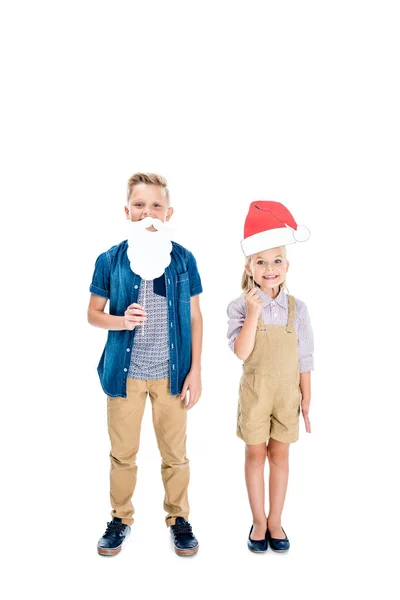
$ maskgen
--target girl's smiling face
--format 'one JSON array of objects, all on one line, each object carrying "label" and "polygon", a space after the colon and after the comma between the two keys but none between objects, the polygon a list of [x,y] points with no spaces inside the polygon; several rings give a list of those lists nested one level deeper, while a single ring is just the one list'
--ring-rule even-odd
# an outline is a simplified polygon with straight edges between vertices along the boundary
[{"label": "girl's smiling face", "polygon": [[289,264],[285,256],[284,250],[280,247],[263,251],[252,255],[249,264],[244,265],[248,275],[253,277],[254,281],[258,284],[262,291],[270,295],[279,289],[280,284],[284,282],[286,278],[286,274],[288,270]]}]

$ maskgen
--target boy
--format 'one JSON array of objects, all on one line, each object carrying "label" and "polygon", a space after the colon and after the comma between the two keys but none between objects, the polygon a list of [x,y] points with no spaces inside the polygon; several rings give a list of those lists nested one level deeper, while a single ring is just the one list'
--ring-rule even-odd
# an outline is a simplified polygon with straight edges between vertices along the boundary
[{"label": "boy", "polygon": [[[111,444],[110,497],[113,517],[97,546],[99,554],[111,556],[119,552],[125,539],[130,533],[134,511],[131,500],[135,488],[137,468],[135,462],[139,446],[140,429],[147,393],[151,400],[155,433],[162,459],[161,473],[165,490],[164,507],[167,513],[166,522],[171,529],[176,553],[181,556],[194,555],[198,549],[198,543],[187,520],[189,512],[187,489],[189,481],[189,464],[186,454],[186,411],[196,404],[201,394],[200,360],[202,341],[202,317],[199,304],[199,297],[202,287],[194,256],[185,248],[174,242],[165,244],[166,224],[173,214],[166,180],[158,174],[136,173],[129,180],[125,214],[132,228],[129,238],[100,255],[97,260],[90,289],[91,294],[88,312],[88,322],[92,325],[108,329],[108,338],[98,368],[102,388],[107,395],[108,427]],[[152,262],[160,261],[162,276],[143,283],[140,276],[132,270],[135,257],[140,259],[152,255]],[[104,312],[108,299],[110,303],[109,314]],[[190,399],[186,405],[187,391]]]}]

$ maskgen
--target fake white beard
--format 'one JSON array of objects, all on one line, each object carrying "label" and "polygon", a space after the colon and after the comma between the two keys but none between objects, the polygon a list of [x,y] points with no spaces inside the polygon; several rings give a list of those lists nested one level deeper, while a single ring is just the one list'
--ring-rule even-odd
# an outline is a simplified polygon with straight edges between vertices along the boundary
[{"label": "fake white beard", "polygon": [[[147,217],[141,221],[129,222],[128,237],[128,245],[127,254],[132,271],[140,276],[143,280],[151,280],[161,276],[171,261],[172,244],[171,239],[172,231],[167,225],[158,219],[154,219],[150,217]],[[156,231],[147,231],[147,227],[153,225]]]}]

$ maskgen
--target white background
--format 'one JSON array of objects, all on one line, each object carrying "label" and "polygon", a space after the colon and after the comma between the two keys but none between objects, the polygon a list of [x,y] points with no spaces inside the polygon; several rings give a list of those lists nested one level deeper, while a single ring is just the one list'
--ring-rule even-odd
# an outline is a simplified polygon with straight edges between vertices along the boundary
[{"label": "white background", "polygon": [[[396,2],[317,1],[293,2],[80,2],[16,2],[5,4],[1,14],[2,94],[2,376],[2,550],[8,597],[79,598],[239,596],[333,598],[376,594],[394,598],[398,498],[395,493],[397,434],[399,424],[398,311],[399,91],[399,22]],[[96,555],[96,543],[109,519],[106,402],[95,371],[107,334],[86,324],[88,289],[97,255],[127,237],[123,212],[126,180],[135,171],[156,171],[168,178],[178,240],[195,254],[205,290],[200,300],[204,317],[203,396],[189,415],[188,454],[191,461],[191,521],[201,546],[197,557],[183,560],[174,554],[164,519],[160,463],[148,406],[143,425],[132,535],[119,556],[107,560]],[[312,376],[312,435],[304,433],[291,450],[291,473],[283,523],[293,545],[288,555],[248,553],[246,541],[251,522],[243,475],[244,444],[235,437],[236,402],[241,366],[226,344],[226,306],[239,295],[243,260],[239,244],[249,203],[257,198],[282,201],[311,232],[310,241],[289,247],[288,290],[307,303],[315,333],[315,371]]]}]

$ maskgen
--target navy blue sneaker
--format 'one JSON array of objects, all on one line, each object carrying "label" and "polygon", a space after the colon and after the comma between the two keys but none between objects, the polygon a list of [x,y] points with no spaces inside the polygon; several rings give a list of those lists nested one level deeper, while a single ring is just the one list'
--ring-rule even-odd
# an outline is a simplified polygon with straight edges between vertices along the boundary
[{"label": "navy blue sneaker", "polygon": [[122,523],[122,519],[114,517],[112,521],[107,523],[107,528],[104,534],[100,539],[97,546],[98,554],[106,556],[113,556],[117,554],[121,551],[122,545],[125,540],[130,534],[131,530],[130,526]]},{"label": "navy blue sneaker", "polygon": [[269,544],[272,550],[276,552],[284,552],[288,551],[290,547],[290,543],[283,528],[282,529],[282,530],[285,535],[285,539],[282,539],[272,538],[269,531],[267,529],[267,538],[269,542]]},{"label": "navy blue sneaker", "polygon": [[198,550],[199,544],[196,538],[193,534],[191,525],[182,517],[177,517],[174,525],[169,526],[173,537],[175,552],[180,556],[190,556],[196,554]]},{"label": "navy blue sneaker", "polygon": [[255,540],[251,539],[251,534],[253,530],[253,526],[252,524],[247,542],[248,547],[250,551],[258,553],[266,552],[268,548],[267,531],[265,537],[266,538],[259,540]]}]

